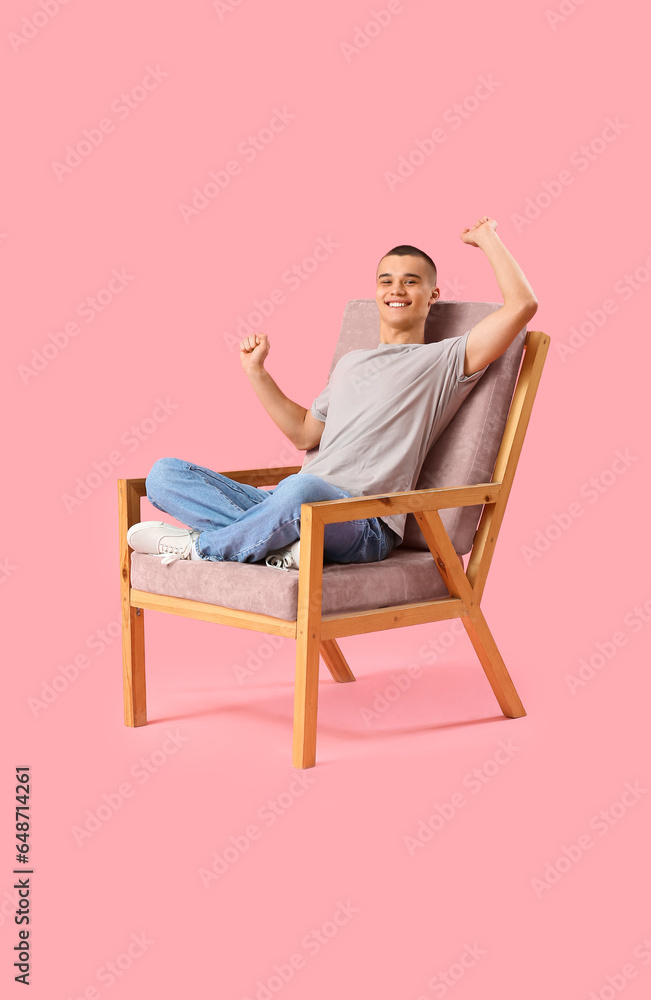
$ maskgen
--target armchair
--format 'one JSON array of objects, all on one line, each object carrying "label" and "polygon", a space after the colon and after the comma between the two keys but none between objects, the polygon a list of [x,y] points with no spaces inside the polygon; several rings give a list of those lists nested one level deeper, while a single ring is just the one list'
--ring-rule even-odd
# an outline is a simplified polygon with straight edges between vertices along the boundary
[{"label": "armchair", "polygon": [[[159,611],[297,639],[292,766],[305,769],[315,765],[319,663],[321,657],[337,683],[356,680],[336,640],[342,637],[460,617],[505,717],[520,717],[525,711],[480,608],[480,603],[551,338],[542,333],[522,330],[503,356],[493,362],[430,450],[415,490],[302,505],[300,569],[283,573],[261,564],[180,561],[164,568],[156,557],[130,551],[125,538],[129,527],[140,520],[140,498],[146,495],[144,478],[118,480],[123,646],[124,710],[126,726],[146,725],[144,611]],[[388,514],[409,513],[404,542],[380,563],[323,566],[324,524]],[[462,334],[499,305],[494,303],[436,302],[429,312],[425,341]],[[332,368],[344,351],[377,344],[378,315],[375,300],[353,300],[347,305]],[[228,477],[257,486],[270,486],[299,471],[299,467],[225,471]],[[308,466],[312,453],[307,452],[304,467]],[[470,554],[465,571],[462,556]]]}]

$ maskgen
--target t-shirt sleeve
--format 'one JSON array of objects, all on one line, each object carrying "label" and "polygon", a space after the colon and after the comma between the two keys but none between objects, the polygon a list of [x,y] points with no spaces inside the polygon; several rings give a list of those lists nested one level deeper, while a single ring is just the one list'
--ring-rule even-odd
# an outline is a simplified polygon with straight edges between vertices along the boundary
[{"label": "t-shirt sleeve", "polygon": [[318,396],[314,400],[311,407],[311,412],[314,416],[314,417],[322,422],[326,421],[327,414],[328,410],[330,390],[330,382],[326,386]]},{"label": "t-shirt sleeve", "polygon": [[488,365],[474,373],[468,375],[464,375],[465,353],[467,341],[470,331],[457,338],[453,338],[454,363],[455,367],[456,377],[455,393],[459,395],[465,395],[469,386],[474,385],[487,370]]}]

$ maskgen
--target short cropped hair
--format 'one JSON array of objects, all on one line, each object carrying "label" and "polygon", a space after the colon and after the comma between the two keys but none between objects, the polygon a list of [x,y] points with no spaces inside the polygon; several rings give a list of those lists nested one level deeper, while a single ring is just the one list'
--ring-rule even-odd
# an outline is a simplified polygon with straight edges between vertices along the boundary
[{"label": "short cropped hair", "polygon": [[437,269],[435,264],[431,257],[421,250],[411,245],[400,245],[392,249],[385,254],[384,257],[392,255],[403,256],[412,256],[419,257],[425,260],[432,269],[434,278],[434,285],[436,285],[437,279]]}]

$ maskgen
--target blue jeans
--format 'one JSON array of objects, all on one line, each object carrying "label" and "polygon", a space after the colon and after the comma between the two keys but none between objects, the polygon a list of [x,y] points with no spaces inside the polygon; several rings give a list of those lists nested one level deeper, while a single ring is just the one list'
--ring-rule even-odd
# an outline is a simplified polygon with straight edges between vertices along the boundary
[{"label": "blue jeans", "polygon": [[[300,537],[300,504],[334,499],[349,498],[350,494],[307,472],[288,476],[272,489],[266,490],[239,483],[209,469],[174,458],[162,458],[155,462],[146,480],[147,499],[158,509],[169,514],[187,526],[201,532],[196,542],[197,551],[205,559],[225,561],[254,562],[262,560],[268,553],[289,545]],[[357,563],[385,560],[398,541],[398,536],[377,517],[324,525],[324,558],[336,563]]]}]

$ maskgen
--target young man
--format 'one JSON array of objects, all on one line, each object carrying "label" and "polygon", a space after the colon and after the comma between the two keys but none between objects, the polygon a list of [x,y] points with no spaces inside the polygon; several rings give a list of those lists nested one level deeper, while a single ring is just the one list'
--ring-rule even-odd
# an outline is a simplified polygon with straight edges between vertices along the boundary
[{"label": "young man", "polygon": [[[348,351],[337,363],[327,385],[309,410],[287,398],[263,366],[270,347],[267,336],[260,332],[241,341],[241,363],[257,395],[274,422],[299,450],[320,449],[307,467],[269,491],[241,484],[206,468],[173,458],[158,459],[146,480],[147,497],[154,506],[192,527],[188,530],[152,520],[131,526],[127,543],[137,551],[160,555],[165,565],[181,558],[253,562],[265,559],[268,565],[286,569],[299,566],[300,504],[413,489],[429,449],[491,362],[500,357],[537,310],[537,300],[522,270],[496,234],[496,221],[484,216],[460,234],[463,243],[482,249],[495,273],[504,304],[462,336],[430,344],[424,342],[425,322],[431,305],[439,298],[436,267],[428,255],[412,246],[395,247],[378,264],[376,297],[380,316],[380,341],[376,349]],[[325,525],[324,558],[339,563],[382,561],[403,538],[406,514]]]}]

